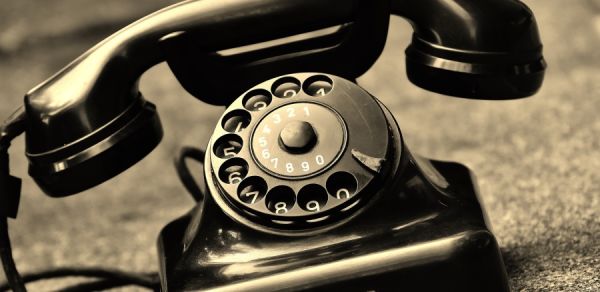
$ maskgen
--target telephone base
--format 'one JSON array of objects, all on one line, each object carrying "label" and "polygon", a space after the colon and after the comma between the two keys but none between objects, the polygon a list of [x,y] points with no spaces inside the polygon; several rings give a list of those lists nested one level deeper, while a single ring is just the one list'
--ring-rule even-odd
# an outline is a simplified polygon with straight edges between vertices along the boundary
[{"label": "telephone base", "polygon": [[509,291],[507,277],[498,245],[486,222],[485,215],[479,202],[472,174],[466,167],[460,164],[411,157],[398,186],[379,195],[356,216],[347,222],[317,235],[294,237],[264,233],[234,221],[221,210],[210,195],[187,214],[169,224],[162,230],[158,242],[161,267],[161,282],[163,291],[197,290],[240,291],[284,291],[307,290],[352,291],[395,291],[399,289],[411,291]]}]

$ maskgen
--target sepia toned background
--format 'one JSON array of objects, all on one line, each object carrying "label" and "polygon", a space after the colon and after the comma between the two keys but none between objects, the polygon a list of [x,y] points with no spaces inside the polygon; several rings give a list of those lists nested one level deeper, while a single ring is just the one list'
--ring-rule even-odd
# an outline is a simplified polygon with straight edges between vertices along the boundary
[{"label": "sepia toned background", "polygon": [[[359,79],[359,83],[385,103],[393,112],[412,151],[432,158],[457,161],[467,164],[477,174],[483,202],[502,250],[512,286],[517,291],[599,291],[600,284],[600,0],[526,0],[537,18],[545,48],[544,53],[549,66],[543,88],[533,98],[511,101],[476,101],[446,97],[419,89],[408,82],[404,73],[403,51],[409,41],[411,30],[407,23],[397,17],[392,20],[386,50],[371,71]],[[164,64],[159,64],[142,77],[141,88],[147,98],[158,106],[165,132],[163,142],[145,159],[113,180],[76,196],[60,199],[47,198],[28,176],[22,138],[16,140],[11,149],[12,174],[24,178],[23,197],[18,220],[10,224],[16,262],[22,273],[62,266],[109,266],[135,271],[156,271],[158,267],[155,243],[160,228],[192,207],[193,201],[178,181],[172,165],[173,156],[182,145],[204,147],[223,108],[208,106],[196,100],[184,91]],[[20,104],[25,93],[97,42],[131,21],[176,1],[112,0],[97,1],[87,0],[3,0],[0,6],[0,120],[7,116]],[[30,286],[32,291],[54,290],[77,279],[43,282]]]}]

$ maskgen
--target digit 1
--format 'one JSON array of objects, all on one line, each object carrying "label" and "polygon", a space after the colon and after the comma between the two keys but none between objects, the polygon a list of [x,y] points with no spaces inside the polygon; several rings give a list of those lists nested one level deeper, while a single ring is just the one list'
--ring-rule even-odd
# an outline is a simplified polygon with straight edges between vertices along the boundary
[{"label": "digit 1", "polygon": [[243,123],[244,122],[239,122],[235,130],[236,133],[238,133],[242,131]]},{"label": "digit 1", "polygon": [[303,109],[306,116],[310,116],[310,112],[308,107],[306,106],[304,106]]}]

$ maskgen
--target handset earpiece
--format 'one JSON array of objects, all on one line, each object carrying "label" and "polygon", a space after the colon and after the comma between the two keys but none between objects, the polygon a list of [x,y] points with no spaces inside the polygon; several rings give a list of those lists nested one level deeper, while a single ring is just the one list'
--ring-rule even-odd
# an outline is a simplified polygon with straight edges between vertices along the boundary
[{"label": "handset earpiece", "polygon": [[477,99],[511,99],[532,96],[541,86],[546,65],[542,53],[542,47],[535,19],[530,9],[520,1],[498,0],[473,1],[469,0],[437,0],[409,1],[391,0],[392,12],[407,19],[414,28],[412,42],[406,51],[406,64],[407,74],[411,82],[425,89],[442,94]]},{"label": "handset earpiece", "polygon": [[[314,0],[292,1],[233,0],[229,1],[187,1],[169,7],[148,16],[119,31],[94,47],[27,94],[25,98],[25,106],[27,118],[26,133],[26,153],[30,162],[29,173],[48,195],[60,197],[77,193],[104,182],[130,167],[150,152],[160,142],[162,131],[155,107],[144,99],[138,89],[137,83],[141,74],[154,65],[166,59],[160,47],[163,41],[184,36],[192,36],[203,44],[201,48],[209,51],[242,43],[250,43],[257,40],[281,37],[283,32],[303,32],[350,22],[357,9],[356,3],[344,0],[326,1]],[[309,12],[299,15],[298,11]]]}]

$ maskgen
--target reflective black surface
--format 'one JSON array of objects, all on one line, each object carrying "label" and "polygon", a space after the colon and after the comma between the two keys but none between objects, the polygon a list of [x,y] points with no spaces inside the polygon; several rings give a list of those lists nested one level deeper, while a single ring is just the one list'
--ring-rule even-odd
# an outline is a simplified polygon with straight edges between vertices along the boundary
[{"label": "reflective black surface", "polygon": [[[414,31],[413,40],[406,50],[408,78],[415,84],[427,90],[454,96],[483,99],[502,99],[521,98],[534,94],[542,84],[546,65],[542,55],[542,47],[535,19],[528,7],[519,1],[505,0],[426,0],[422,1],[392,0],[389,8],[385,1],[347,1],[345,5],[354,4],[357,8],[353,13],[353,17],[345,18],[346,24],[333,33],[322,35],[317,33],[292,42],[223,54],[219,51],[208,49],[195,36],[184,36],[164,42],[168,63],[183,86],[196,97],[213,104],[229,104],[220,96],[236,96],[246,88],[271,76],[300,71],[317,71],[338,75],[348,79],[354,79],[362,74],[374,63],[385,43],[385,32],[389,13],[403,17],[412,24]],[[240,41],[222,49],[245,45]],[[289,30],[287,35],[303,32]],[[204,84],[197,83],[198,79],[209,81]],[[323,28],[315,25],[312,29]]]},{"label": "reflective black surface", "polygon": [[[338,222],[302,233],[292,233],[253,222],[224,204],[211,171],[210,155],[205,160],[205,178],[210,195],[186,215],[166,226],[159,237],[159,249],[163,291],[198,290],[235,291],[285,291],[308,290],[363,291],[433,290],[454,291],[508,291],[507,277],[497,244],[487,224],[485,215],[480,205],[472,174],[466,167],[456,163],[434,161],[412,155],[405,147],[394,147],[393,154],[388,156],[386,176],[374,189],[369,189],[372,198],[357,211]],[[402,145],[401,134],[390,113],[385,111],[391,131],[392,145]]]},{"label": "reflective black surface", "polygon": [[506,99],[526,97],[535,93],[541,86],[546,65],[542,55],[542,47],[535,19],[530,9],[520,1],[502,0],[423,0],[421,1],[392,1],[392,12],[407,19],[412,24],[414,31],[412,43],[406,50],[407,63],[407,75],[414,84],[431,91],[461,97],[485,99]]},{"label": "reflective black surface", "polygon": [[[219,46],[208,47],[201,38],[194,34],[184,34],[176,38],[168,39],[161,43],[165,51],[168,64],[184,88],[199,99],[212,104],[227,105],[236,97],[248,88],[267,79],[292,72],[322,72],[336,75],[353,81],[368,70],[381,54],[386,41],[390,12],[388,1],[355,0],[335,1],[298,1],[272,1],[282,5],[292,5],[294,10],[289,10],[288,19],[276,14],[263,20],[249,24],[241,21],[231,24],[225,31],[235,32],[235,38]],[[220,51],[308,32],[314,32],[293,40],[249,49],[243,47],[226,54]],[[246,38],[245,25],[253,29],[255,37],[250,40]],[[319,33],[314,30],[329,28],[339,26],[332,32]]]},{"label": "reflective black surface", "polygon": [[382,194],[359,215],[343,225],[316,235],[297,237],[270,235],[247,227],[226,216],[210,197],[187,215],[166,226],[159,237],[163,291],[195,290],[244,291],[282,291],[312,289],[360,291],[374,290],[381,291],[415,290],[422,291],[508,291],[507,280],[498,246],[486,223],[469,170],[459,164],[420,159],[421,170],[412,158],[404,171],[406,176],[393,182],[393,187]]}]

